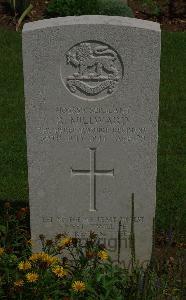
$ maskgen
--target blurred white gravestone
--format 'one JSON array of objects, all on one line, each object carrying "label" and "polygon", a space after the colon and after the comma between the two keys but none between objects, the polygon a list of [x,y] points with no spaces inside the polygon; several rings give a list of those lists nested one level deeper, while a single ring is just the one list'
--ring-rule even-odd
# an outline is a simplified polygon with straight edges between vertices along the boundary
[{"label": "blurred white gravestone", "polygon": [[93,16],[81,16],[49,19],[25,24],[23,30],[23,52],[27,141],[28,172],[32,238],[36,244],[35,251],[39,249],[38,235],[43,234],[51,238],[56,234],[63,232],[83,239],[92,231],[97,232],[115,260],[125,263],[129,261],[131,252],[129,243],[131,220],[131,198],[134,194],[134,222],[136,257],[142,262],[150,259],[152,244],[152,226],[155,213],[158,127],[160,64],[160,27],[158,23],[123,17]]}]

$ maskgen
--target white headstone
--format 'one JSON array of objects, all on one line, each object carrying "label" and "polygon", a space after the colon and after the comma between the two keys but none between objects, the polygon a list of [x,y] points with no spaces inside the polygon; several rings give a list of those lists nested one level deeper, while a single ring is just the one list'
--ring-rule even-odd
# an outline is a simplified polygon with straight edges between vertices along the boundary
[{"label": "white headstone", "polygon": [[27,148],[32,238],[38,246],[38,234],[44,234],[51,238],[56,234],[61,232],[82,238],[86,237],[91,230],[98,233],[113,258],[124,264],[130,260],[129,240],[131,223],[131,199],[134,194],[134,222],[136,258],[143,262],[150,259],[152,244],[152,226],[155,213],[158,128],[160,62],[160,27],[157,23],[130,18],[101,16],[81,16],[49,19],[25,24],[23,30],[23,54],[26,107]]}]

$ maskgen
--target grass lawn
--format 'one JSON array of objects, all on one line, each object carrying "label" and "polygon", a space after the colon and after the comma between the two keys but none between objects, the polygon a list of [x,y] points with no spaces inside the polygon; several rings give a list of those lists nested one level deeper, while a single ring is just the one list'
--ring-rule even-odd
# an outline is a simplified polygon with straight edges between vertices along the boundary
[{"label": "grass lawn", "polygon": [[[186,216],[186,209],[184,210],[186,195],[186,135],[184,136],[186,129],[186,101],[185,97],[186,93],[186,86],[184,78],[184,64],[186,61],[186,33],[182,32],[162,32],[162,41],[161,72],[160,103],[159,134],[158,159],[157,198],[156,223],[158,229],[167,230],[170,226],[178,232],[184,232]],[[22,67],[21,38],[21,34],[14,32],[0,29],[0,39],[1,43],[0,52],[0,199],[5,200],[9,199],[17,201],[28,201],[28,184],[27,175],[26,142],[24,104],[23,78]]]}]

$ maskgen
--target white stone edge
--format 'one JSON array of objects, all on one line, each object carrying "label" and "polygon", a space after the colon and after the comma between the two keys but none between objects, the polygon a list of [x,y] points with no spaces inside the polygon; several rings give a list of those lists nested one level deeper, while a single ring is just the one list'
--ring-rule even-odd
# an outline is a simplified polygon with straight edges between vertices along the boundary
[{"label": "white stone edge", "polygon": [[53,18],[36,21],[27,23],[25,23],[22,31],[23,33],[39,29],[42,29],[50,27],[58,27],[62,25],[64,26],[66,25],[70,26],[71,25],[100,25],[98,24],[104,25],[108,25],[123,26],[137,28],[152,30],[157,31],[161,31],[160,26],[160,24],[156,22],[149,21],[133,18],[117,16],[94,15],[84,15],[82,16],[72,16]]}]

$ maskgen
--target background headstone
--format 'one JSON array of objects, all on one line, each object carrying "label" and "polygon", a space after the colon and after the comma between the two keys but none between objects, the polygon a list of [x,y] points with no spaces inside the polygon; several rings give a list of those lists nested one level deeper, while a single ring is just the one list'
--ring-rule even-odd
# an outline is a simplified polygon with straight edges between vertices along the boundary
[{"label": "background headstone", "polygon": [[26,109],[27,147],[32,239],[36,242],[35,251],[39,249],[38,234],[44,234],[51,238],[56,234],[62,232],[82,238],[86,237],[91,230],[96,231],[109,250],[112,257],[124,264],[130,260],[130,251],[129,242],[131,218],[131,198],[134,193],[134,221],[136,256],[141,262],[150,259],[152,244],[152,224],[155,213],[157,157],[160,60],[160,27],[158,23],[121,17],[93,16],[82,16],[51,19],[25,24],[23,30],[23,54]]}]

